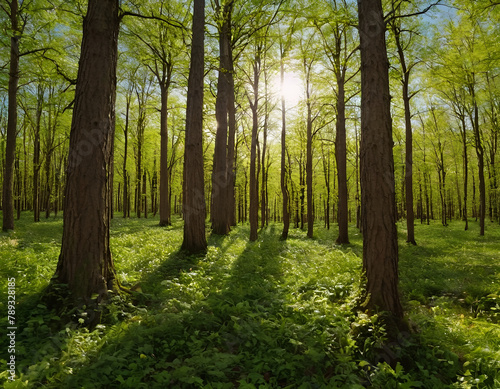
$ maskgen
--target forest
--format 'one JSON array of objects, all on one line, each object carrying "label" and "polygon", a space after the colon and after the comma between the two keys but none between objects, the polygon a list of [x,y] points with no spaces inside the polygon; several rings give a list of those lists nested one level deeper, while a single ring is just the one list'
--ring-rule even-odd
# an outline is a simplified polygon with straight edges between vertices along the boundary
[{"label": "forest", "polygon": [[0,0],[0,133],[2,231],[0,235],[0,325],[5,333],[0,342],[0,383],[9,388],[500,388],[500,169],[497,154],[500,129],[500,0],[142,0]]}]

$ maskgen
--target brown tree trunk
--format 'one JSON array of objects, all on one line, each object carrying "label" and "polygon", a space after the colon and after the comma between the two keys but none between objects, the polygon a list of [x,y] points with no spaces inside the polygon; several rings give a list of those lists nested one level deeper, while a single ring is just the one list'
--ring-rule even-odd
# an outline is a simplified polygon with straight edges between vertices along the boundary
[{"label": "brown tree trunk", "polygon": [[217,129],[215,141],[214,156],[212,179],[212,199],[211,216],[213,233],[221,235],[225,235],[229,233],[230,229],[230,214],[228,205],[228,156],[228,113],[229,97],[231,85],[229,78],[231,71],[230,49],[231,41],[231,29],[230,18],[232,10],[232,2],[229,2],[221,8],[219,5],[219,13],[222,12],[222,24],[219,29],[219,45],[220,55],[217,87],[216,108],[216,114]]},{"label": "brown tree trunk", "polygon": [[161,97],[160,133],[161,137],[160,142],[160,196],[159,205],[160,217],[159,226],[166,226],[171,225],[171,204],[169,184],[170,173],[169,169],[168,152],[168,98],[171,79],[172,68],[169,64],[164,67],[163,76],[165,78],[160,81]]},{"label": "brown tree trunk", "polygon": [[[263,129],[263,140],[261,160],[262,171],[261,180],[261,228],[268,224],[268,215],[267,188],[268,170],[266,165],[267,149],[268,122],[267,98],[264,103],[265,105],[265,114]],[[267,96],[267,77],[266,70],[264,70],[265,87],[265,91],[264,95]]]},{"label": "brown tree trunk", "polygon": [[230,62],[228,65],[229,71],[227,75],[229,82],[227,105],[228,117],[228,134],[227,157],[227,185],[228,217],[229,226],[236,226],[236,194],[235,196],[236,178],[235,164],[236,154],[236,116],[234,74],[234,69],[232,49],[231,45],[229,45],[229,53],[228,58]]},{"label": "brown tree trunk", "polygon": [[301,153],[299,160],[299,172],[300,194],[300,229],[304,230],[305,216],[305,206],[306,190],[305,173],[305,169],[303,161],[303,156]]},{"label": "brown tree trunk", "polygon": [[306,156],[306,179],[307,207],[307,236],[312,239],[313,235],[314,221],[313,198],[313,179],[312,156],[312,115],[310,103],[307,103],[308,108],[307,111],[308,118],[307,119],[307,133]]},{"label": "brown tree trunk", "polygon": [[416,245],[414,229],[414,216],[413,181],[413,143],[411,119],[409,88],[409,72],[406,68],[402,48],[400,55],[404,73],[403,86],[403,98],[405,110],[405,129],[406,133],[405,156],[405,191],[407,230],[407,242]]},{"label": "brown tree trunk", "polygon": [[324,208],[325,226],[329,231],[330,227],[330,181],[331,183],[330,172],[331,169],[330,164],[331,164],[330,157],[330,153],[327,151],[325,156],[324,147],[322,143],[322,152],[323,168],[325,184],[326,193],[324,203]]},{"label": "brown tree trunk", "polygon": [[405,124],[405,173],[404,177],[405,203],[407,227],[407,242],[416,245],[414,233],[413,182],[413,146],[410,103],[411,96],[409,94],[409,84],[411,67],[407,67],[404,51],[401,40],[401,27],[396,19],[390,24],[395,38],[398,54],[402,72],[402,96],[404,104]]},{"label": "brown tree trunk", "polygon": [[84,20],[82,45],[70,138],[64,208],[64,220],[62,246],[54,280],[60,284],[67,284],[74,303],[88,305],[94,294],[98,295],[97,302],[107,297],[108,291],[119,289],[109,245],[110,214],[109,209],[109,184],[110,164],[113,151],[111,147],[115,123],[115,110],[117,49],[119,25],[119,0],[89,0],[87,14]]},{"label": "brown tree trunk", "polygon": [[43,110],[43,101],[44,89],[40,83],[37,88],[38,95],[37,102],[36,123],[34,123],[34,136],[33,143],[34,141],[33,160],[33,201],[34,222],[40,222],[40,188],[39,190],[40,182],[40,171],[41,167],[40,160],[40,150],[41,146],[40,141],[41,119],[42,114]]},{"label": "brown tree trunk", "polygon": [[148,214],[147,195],[147,173],[146,169],[144,169],[142,177],[142,187],[141,200],[143,205],[144,213],[144,217],[148,219]]},{"label": "brown tree trunk", "polygon": [[18,0],[10,0],[10,17],[13,34],[11,38],[9,78],[8,87],[8,118],[6,135],[5,164],[3,182],[2,209],[3,211],[3,223],[2,227],[3,231],[14,230],[14,199],[13,195],[14,173],[14,167],[16,146],[17,128],[17,93],[19,78],[19,41],[20,37],[18,29]]},{"label": "brown tree trunk", "polygon": [[306,179],[307,213],[307,235],[309,238],[313,238],[314,220],[313,195],[313,174],[312,151],[313,134],[312,129],[313,125],[311,100],[310,91],[310,76],[312,63],[306,65],[306,58],[304,58],[304,69],[306,72],[306,102],[307,112],[306,135]]},{"label": "brown tree trunk", "polygon": [[142,162],[143,158],[144,136],[147,118],[146,113],[146,108],[147,94],[145,91],[146,87],[140,89],[138,85],[136,85],[136,92],[138,103],[138,115],[136,133],[137,150],[136,159],[136,178],[135,176],[136,184],[136,201],[135,205],[136,211],[136,216],[140,218],[143,210],[142,185],[142,175],[143,171]]},{"label": "brown tree trunk", "polygon": [[339,228],[339,234],[336,240],[336,244],[349,244],[348,227],[348,199],[347,176],[347,157],[346,134],[345,101],[344,77],[340,73],[337,77],[337,86],[338,90],[337,99],[337,117],[336,128],[335,151],[336,160],[338,175],[338,210],[337,217]]},{"label": "brown tree trunk", "polygon": [[258,107],[260,67],[260,54],[256,53],[255,61],[253,65],[254,74],[253,83],[254,102],[250,101],[252,113],[252,127],[251,144],[250,167],[250,176],[249,180],[250,190],[250,207],[249,211],[250,227],[250,241],[255,241],[258,237],[258,212],[259,204],[258,189],[257,158],[258,114]]},{"label": "brown tree trunk", "polygon": [[363,243],[363,270],[366,276],[366,294],[363,306],[371,312],[384,311],[391,313],[391,324],[399,324],[403,314],[398,291],[398,246],[396,222],[396,213],[392,128],[390,112],[390,103],[388,63],[385,40],[385,23],[383,17],[381,0],[358,0],[361,59],[361,157],[360,162]]},{"label": "brown tree trunk", "polygon": [[128,145],[129,119],[131,99],[131,94],[128,90],[126,97],[126,108],[124,132],[124,153],[122,169],[123,179],[123,218],[127,218],[130,213],[129,188],[130,184],[128,176],[127,167]]},{"label": "brown tree trunk", "polygon": [[191,60],[188,84],[186,119],[183,196],[184,235],[181,249],[191,253],[204,252],[207,248],[205,225],[206,209],[204,185],[203,134],[203,89],[204,67],[204,37],[205,15],[205,0],[194,0],[193,25],[193,34],[191,50]]},{"label": "brown tree trunk", "polygon": [[474,110],[473,119],[471,116],[471,121],[473,124],[475,140],[475,145],[476,153],[478,160],[479,193],[480,201],[479,215],[480,227],[480,235],[484,237],[485,229],[486,201],[486,189],[484,173],[484,148],[482,143],[481,134],[479,126],[479,110],[475,94],[474,84],[472,84],[471,89],[471,95],[473,99]]},{"label": "brown tree trunk", "polygon": [[[286,103],[284,94],[282,92],[281,99],[282,122],[281,137],[281,172],[280,181],[282,196],[283,232],[282,230],[281,239],[286,240],[288,236],[290,221],[289,202],[290,204],[287,180],[286,153]],[[280,73],[282,89],[284,84],[284,67],[283,48],[281,44],[280,49],[281,53],[280,64]]]}]

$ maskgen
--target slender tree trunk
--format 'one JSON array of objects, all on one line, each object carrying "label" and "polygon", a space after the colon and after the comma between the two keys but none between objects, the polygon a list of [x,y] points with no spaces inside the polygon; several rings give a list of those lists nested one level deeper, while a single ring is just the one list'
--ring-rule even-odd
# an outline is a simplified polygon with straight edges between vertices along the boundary
[{"label": "slender tree trunk", "polygon": [[[356,125],[355,132],[356,151],[355,158],[355,162],[356,184],[356,202],[357,224],[357,229],[361,229],[361,207],[360,201],[359,184],[359,149],[358,134],[357,127]],[[363,231],[361,230],[361,234]]]},{"label": "slender tree trunk", "polygon": [[[405,189],[407,232],[407,242],[416,245],[414,229],[414,210],[413,187],[413,142],[411,118],[410,100],[409,93],[409,72],[404,65],[403,96],[405,111],[405,129],[406,133],[405,156]],[[404,64],[404,56],[401,51],[400,58],[402,54],[403,56],[401,60],[403,64]]]},{"label": "slender tree trunk", "polygon": [[478,160],[479,193],[480,199],[479,219],[480,221],[480,235],[484,237],[485,229],[486,201],[486,189],[484,173],[484,148],[482,143],[480,130],[479,125],[479,110],[476,99],[475,94],[474,87],[472,87],[472,93],[474,108],[474,117],[470,119],[472,119],[474,129],[475,139],[476,152]]},{"label": "slender tree trunk", "polygon": [[363,244],[363,270],[366,276],[366,299],[362,306],[375,313],[380,310],[389,312],[396,325],[400,324],[403,314],[398,291],[398,246],[395,209],[396,211],[392,131],[387,54],[385,40],[385,26],[381,0],[358,0],[358,7],[361,48],[361,173],[362,219],[364,239]]},{"label": "slender tree trunk", "polygon": [[204,67],[204,37],[205,15],[205,0],[194,0],[193,25],[193,34],[191,50],[191,60],[188,84],[188,93],[186,115],[186,131],[184,167],[183,202],[184,230],[183,242],[181,248],[191,253],[204,252],[207,248],[205,225],[206,209],[204,188],[203,139],[203,89]]},{"label": "slender tree trunk", "polygon": [[89,305],[94,294],[98,295],[97,301],[107,297],[109,290],[117,290],[119,286],[116,276],[109,244],[110,213],[109,208],[109,185],[110,164],[113,151],[111,147],[114,134],[115,117],[116,72],[119,23],[119,7],[118,0],[89,0],[87,14],[84,20],[83,37],[70,138],[64,208],[64,220],[62,244],[54,282],[67,285],[73,299],[78,305],[83,304]]},{"label": "slender tree trunk", "polygon": [[[281,99],[281,122],[282,126],[281,131],[281,172],[280,181],[282,197],[283,230],[281,236],[281,240],[286,240],[288,236],[290,222],[289,203],[289,193],[287,183],[287,172],[288,174],[286,163],[286,103],[284,94],[282,92]],[[283,47],[280,42],[280,50],[281,54],[280,61],[280,69],[281,85],[282,91],[284,84],[284,68]]]},{"label": "slender tree trunk", "polygon": [[34,141],[33,158],[33,203],[34,221],[39,223],[40,219],[40,192],[39,185],[41,164],[40,163],[40,150],[41,146],[40,141],[41,119],[43,110],[43,100],[44,90],[39,83],[37,90],[38,94],[37,104],[36,123],[34,123],[34,136],[33,143]]},{"label": "slender tree trunk", "polygon": [[336,244],[349,244],[348,227],[348,199],[347,176],[347,158],[346,135],[345,100],[344,77],[340,73],[337,77],[337,117],[336,128],[335,151],[337,168],[338,186],[338,210],[337,217],[339,228],[339,234],[336,240]]},{"label": "slender tree trunk", "polygon": [[303,155],[301,154],[299,161],[299,172],[300,194],[300,229],[304,230],[305,216],[305,203],[306,193],[305,170],[303,160]]},{"label": "slender tree trunk", "polygon": [[268,172],[266,164],[267,150],[267,143],[268,123],[267,100],[267,76],[266,71],[264,71],[265,85],[265,94],[266,98],[265,103],[265,114],[263,129],[263,140],[261,160],[262,171],[261,180],[261,228],[268,224],[267,211],[268,207],[267,196],[267,180]]},{"label": "slender tree trunk", "polygon": [[15,161],[15,176],[16,178],[14,184],[14,192],[16,197],[15,202],[16,216],[16,220],[19,220],[21,215],[21,206],[22,182],[20,166],[20,158],[19,153],[18,151]]},{"label": "slender tree trunk", "polygon": [[249,100],[252,112],[252,132],[251,139],[250,172],[249,184],[250,186],[250,208],[249,212],[250,226],[250,241],[255,241],[258,237],[258,211],[259,207],[258,176],[257,168],[258,160],[257,150],[258,144],[258,113],[259,91],[259,84],[261,67],[260,48],[259,46],[255,55],[255,60],[253,66],[253,101]]},{"label": "slender tree trunk", "polygon": [[326,193],[324,203],[324,208],[325,226],[329,231],[330,227],[330,181],[331,183],[330,174],[331,164],[330,158],[330,154],[327,150],[326,156],[325,154],[323,144],[322,147],[322,155],[325,184]]},{"label": "slender tree trunk", "polygon": [[147,195],[147,173],[146,169],[144,169],[142,177],[142,184],[141,201],[143,205],[144,215],[145,218],[148,218],[148,214]]},{"label": "slender tree trunk", "polygon": [[230,43],[229,47],[228,64],[229,71],[227,75],[229,84],[227,100],[228,124],[227,167],[227,190],[228,212],[228,222],[229,226],[236,226],[236,197],[235,193],[236,183],[236,168],[235,164],[236,156],[236,104],[235,98],[234,69],[232,47]]},{"label": "slender tree trunk", "polygon": [[222,24],[219,29],[219,47],[220,53],[216,102],[216,115],[217,129],[215,141],[214,156],[212,179],[212,205],[211,209],[212,229],[213,233],[221,235],[227,235],[230,230],[228,200],[228,180],[227,167],[228,160],[227,156],[228,140],[228,105],[230,85],[229,75],[231,62],[229,58],[231,54],[230,47],[231,32],[230,17],[232,10],[232,2],[230,2],[217,11],[222,13]]},{"label": "slender tree trunk", "polygon": [[5,154],[5,164],[3,182],[3,194],[2,199],[3,221],[2,229],[5,231],[14,229],[14,202],[13,195],[14,173],[14,166],[16,146],[17,130],[17,94],[19,78],[19,43],[20,37],[18,29],[18,0],[10,0],[10,16],[13,35],[11,38],[9,78],[8,87],[8,118],[6,135],[7,135]]},{"label": "slender tree trunk", "polygon": [[[250,241],[255,241],[258,237],[258,188],[257,165],[257,138],[258,124],[257,107],[252,109],[253,122],[252,129],[251,153],[250,160],[250,177],[249,181],[250,191],[250,207],[249,211],[250,229]],[[257,97],[254,103],[257,104]]]},{"label": "slender tree trunk", "polygon": [[127,92],[126,99],[126,111],[125,116],[124,139],[124,153],[122,169],[123,177],[123,218],[127,218],[130,214],[129,205],[129,186],[130,186],[127,169],[128,143],[129,121],[129,117],[131,100],[131,96]]},{"label": "slender tree trunk", "polygon": [[306,104],[307,108],[307,129],[306,152],[306,169],[307,213],[307,235],[309,238],[313,238],[314,219],[313,196],[313,174],[312,151],[312,144],[313,138],[312,129],[313,125],[312,114],[312,110],[309,92],[309,80],[308,78],[306,88],[307,100]]},{"label": "slender tree trunk", "polygon": [[160,140],[160,217],[159,226],[166,226],[171,225],[171,211],[169,181],[169,177],[168,146],[168,92],[170,81],[169,79],[161,85],[161,107],[160,130],[161,139]]}]

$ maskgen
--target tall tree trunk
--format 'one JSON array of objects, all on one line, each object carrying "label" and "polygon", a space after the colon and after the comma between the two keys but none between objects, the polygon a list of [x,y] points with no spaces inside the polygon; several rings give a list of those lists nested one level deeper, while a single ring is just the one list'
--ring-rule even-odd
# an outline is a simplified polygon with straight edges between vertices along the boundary
[{"label": "tall tree trunk", "polygon": [[183,201],[184,231],[182,249],[192,253],[202,252],[206,251],[207,246],[205,226],[206,208],[204,188],[203,135],[203,89],[204,67],[204,37],[205,15],[205,0],[194,0],[193,25],[193,34],[191,50],[191,60],[188,84],[188,92],[186,114],[186,130],[184,166]]},{"label": "tall tree trunk", "polygon": [[262,171],[261,180],[261,228],[268,224],[268,218],[267,211],[268,207],[267,196],[267,188],[268,170],[266,165],[267,149],[268,122],[268,118],[267,97],[267,73],[264,69],[264,82],[265,90],[264,94],[265,98],[265,102],[264,103],[265,107],[263,131],[263,140],[261,160]]},{"label": "tall tree trunk", "polygon": [[325,226],[329,231],[330,227],[330,180],[331,182],[330,175],[331,165],[330,157],[330,153],[327,151],[325,156],[324,147],[322,143],[322,155],[325,184],[326,193],[324,203],[324,208]]},{"label": "tall tree trunk", "polygon": [[160,226],[166,226],[171,225],[171,207],[169,183],[169,177],[168,144],[168,91],[170,82],[170,78],[165,83],[161,83],[161,107],[160,130],[161,139],[160,140],[160,210],[160,220],[159,222]]},{"label": "tall tree trunk", "polygon": [[34,141],[33,158],[33,203],[34,221],[39,223],[40,219],[40,192],[39,185],[41,164],[40,161],[40,151],[41,146],[40,141],[41,119],[43,110],[43,101],[44,89],[40,83],[37,87],[37,96],[38,94],[37,102],[36,121],[34,124],[34,136],[33,143]]},{"label": "tall tree trunk", "polygon": [[257,153],[258,131],[258,111],[259,89],[260,65],[260,54],[256,53],[255,61],[253,67],[254,72],[253,85],[254,101],[250,101],[252,113],[252,129],[251,144],[250,167],[250,176],[249,180],[250,190],[250,208],[249,212],[250,224],[250,241],[255,241],[258,237],[258,195]]},{"label": "tall tree trunk", "polygon": [[229,83],[227,103],[228,121],[228,131],[227,158],[227,184],[228,218],[229,226],[236,226],[236,197],[235,193],[236,183],[236,173],[235,169],[236,151],[236,105],[235,96],[234,73],[234,69],[232,49],[231,45],[229,45],[228,65],[229,71],[227,75]]},{"label": "tall tree trunk", "polygon": [[[287,182],[287,173],[288,173],[286,165],[286,104],[283,92],[281,95],[281,116],[282,120],[281,139],[281,172],[280,181],[282,196],[283,232],[282,230],[281,239],[286,240],[288,236],[290,222],[289,203],[290,203]],[[284,83],[284,57],[282,43],[280,43],[280,50],[281,54],[280,61],[280,66],[281,88],[283,91]]]},{"label": "tall tree trunk", "polygon": [[148,214],[147,195],[147,173],[146,169],[143,170],[142,181],[142,187],[141,200],[143,205],[144,213],[144,217],[148,219]]},{"label": "tall tree trunk", "polygon": [[[409,72],[404,65],[403,68],[404,75],[403,84],[403,97],[405,112],[405,130],[406,134],[405,155],[405,189],[407,232],[407,242],[416,245],[414,226],[414,210],[413,187],[413,143],[411,117],[409,89]],[[400,61],[405,64],[404,59],[404,55],[401,48]]]},{"label": "tall tree trunk", "polygon": [[336,160],[338,175],[338,210],[337,217],[339,228],[339,234],[336,240],[336,244],[349,244],[348,227],[348,199],[347,176],[347,159],[346,136],[345,99],[345,91],[344,78],[341,74],[337,74],[337,115],[336,128],[335,151]]},{"label": "tall tree trunk", "polygon": [[9,78],[8,87],[8,118],[6,135],[7,135],[5,154],[5,164],[3,182],[2,208],[3,212],[3,223],[2,227],[3,231],[14,230],[14,201],[13,196],[14,168],[17,132],[17,94],[19,78],[19,42],[20,38],[18,24],[18,0],[10,0],[10,17],[13,36],[11,37],[10,58]]},{"label": "tall tree trunk", "polygon": [[390,313],[396,325],[400,324],[403,314],[398,291],[398,246],[396,222],[396,211],[392,129],[390,110],[390,102],[388,64],[385,39],[385,28],[381,0],[358,0],[359,25],[361,45],[361,144],[361,183],[363,239],[363,270],[366,276],[366,296],[363,306],[372,312],[382,310]]},{"label": "tall tree trunk", "polygon": [[470,118],[473,125],[475,140],[475,147],[478,160],[479,193],[480,201],[479,217],[480,223],[480,235],[484,237],[485,229],[486,201],[486,189],[484,173],[484,148],[482,142],[479,124],[479,110],[475,94],[474,75],[472,75],[473,80],[470,87],[473,100],[473,117]]},{"label": "tall tree trunk", "polygon": [[231,54],[230,47],[231,32],[230,17],[232,10],[232,2],[229,2],[222,7],[222,24],[219,29],[219,45],[220,55],[217,88],[216,105],[216,115],[217,129],[215,141],[214,156],[212,179],[212,205],[211,209],[212,229],[214,234],[224,235],[228,234],[230,230],[228,200],[228,183],[227,164],[228,160],[227,156],[228,140],[228,105],[230,85],[229,75],[231,62],[229,58]]},{"label": "tall tree trunk", "polygon": [[305,169],[303,161],[303,155],[301,154],[299,161],[299,172],[300,194],[300,229],[304,230],[305,218],[305,206],[306,190],[305,173]]},{"label": "tall tree trunk", "polygon": [[404,178],[406,219],[407,223],[407,242],[416,245],[414,233],[413,180],[413,145],[410,101],[411,97],[409,93],[409,85],[411,66],[407,67],[404,49],[401,40],[401,25],[398,25],[399,20],[396,19],[390,24],[395,38],[397,50],[402,72],[402,96],[404,105],[405,125],[405,173]]},{"label": "tall tree trunk", "polygon": [[131,101],[131,94],[127,91],[126,100],[125,122],[124,131],[124,153],[122,169],[123,179],[123,218],[127,218],[130,214],[129,203],[129,186],[130,186],[127,169],[128,143],[129,122],[129,118]]},{"label": "tall tree trunk", "polygon": [[109,179],[115,121],[116,72],[119,23],[119,0],[89,0],[87,14],[84,20],[82,45],[70,138],[64,208],[64,219],[62,245],[55,276],[54,282],[67,285],[75,303],[89,305],[94,294],[98,295],[97,302],[107,297],[109,290],[116,290],[119,286],[116,276],[109,243],[110,214],[109,209]]},{"label": "tall tree trunk", "polygon": [[306,136],[306,183],[307,205],[307,236],[312,239],[313,235],[314,221],[313,196],[313,174],[312,151],[313,134],[312,131],[313,123],[310,90],[310,75],[311,67],[306,66],[306,58],[304,58],[304,69],[306,72],[306,105],[307,109]]}]

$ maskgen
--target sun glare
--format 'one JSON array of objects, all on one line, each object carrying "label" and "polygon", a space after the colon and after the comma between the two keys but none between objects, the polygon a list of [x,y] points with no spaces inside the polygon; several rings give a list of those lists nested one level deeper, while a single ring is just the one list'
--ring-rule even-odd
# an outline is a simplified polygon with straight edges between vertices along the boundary
[{"label": "sun glare", "polygon": [[292,108],[296,106],[303,97],[303,83],[299,76],[295,73],[289,72],[285,72],[283,85],[281,85],[281,78],[279,74],[276,78],[275,85],[275,89],[280,97],[284,96],[287,108]]}]

